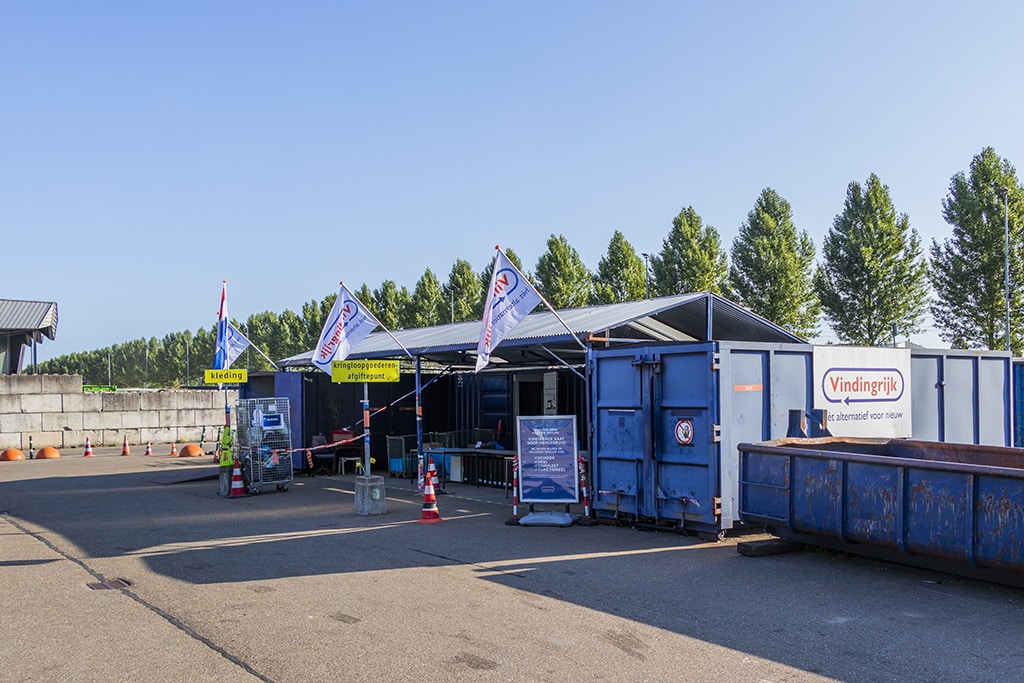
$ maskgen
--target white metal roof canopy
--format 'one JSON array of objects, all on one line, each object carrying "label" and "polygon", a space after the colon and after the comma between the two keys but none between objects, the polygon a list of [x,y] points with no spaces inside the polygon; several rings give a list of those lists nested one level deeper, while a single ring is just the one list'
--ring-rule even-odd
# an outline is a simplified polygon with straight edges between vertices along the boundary
[{"label": "white metal roof canopy", "polygon": [[57,303],[51,302],[0,299],[0,374],[16,374],[21,368],[24,347],[31,346],[33,364],[35,360],[35,344],[40,343],[44,336],[50,339],[55,339],[58,318],[57,313]]},{"label": "white metal roof canopy", "polygon": [[[500,367],[583,364],[585,352],[572,337],[606,346],[655,341],[698,341],[721,340],[775,343],[806,343],[803,339],[717,294],[702,292],[629,302],[585,307],[559,311],[566,327],[548,310],[538,310],[525,317],[491,354],[492,365]],[[469,368],[474,365],[481,324],[478,320],[445,325],[391,331],[395,338],[414,355],[426,361]],[[407,358],[404,349],[385,331],[376,331],[364,339],[350,355],[349,359]],[[282,368],[306,368],[311,366],[312,350],[278,361]]]}]

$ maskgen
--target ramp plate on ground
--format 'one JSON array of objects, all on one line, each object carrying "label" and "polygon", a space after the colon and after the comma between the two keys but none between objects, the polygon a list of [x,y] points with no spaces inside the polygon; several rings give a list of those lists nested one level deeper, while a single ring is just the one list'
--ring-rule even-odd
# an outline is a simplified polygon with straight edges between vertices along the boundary
[{"label": "ramp plate on ground", "polygon": [[219,478],[219,466],[212,466],[210,467],[190,467],[161,472],[150,478],[151,482],[159,484],[171,484],[191,482],[215,479]]},{"label": "ramp plate on ground", "polygon": [[519,526],[548,526],[567,527],[572,525],[577,517],[568,513],[546,512],[532,512],[519,520]]}]

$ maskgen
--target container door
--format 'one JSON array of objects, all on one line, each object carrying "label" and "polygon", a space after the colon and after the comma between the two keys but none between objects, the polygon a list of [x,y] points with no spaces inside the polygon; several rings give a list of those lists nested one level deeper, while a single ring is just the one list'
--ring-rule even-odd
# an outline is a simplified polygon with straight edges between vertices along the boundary
[{"label": "container door", "polygon": [[644,418],[645,405],[649,403],[649,383],[646,387],[641,381],[642,355],[628,352],[611,353],[595,355],[592,382],[595,410],[593,447],[594,487],[594,509],[604,517],[615,516],[635,517],[639,511],[639,501],[642,494],[641,474],[646,453],[650,448],[650,431]]},{"label": "container door", "polygon": [[675,351],[654,356],[655,363],[651,364],[655,424],[654,437],[654,450],[646,472],[647,493],[641,513],[662,520],[682,520],[694,528],[717,527],[720,504],[718,487],[719,453],[717,418],[717,377],[714,368],[714,354],[706,345],[690,351]]}]

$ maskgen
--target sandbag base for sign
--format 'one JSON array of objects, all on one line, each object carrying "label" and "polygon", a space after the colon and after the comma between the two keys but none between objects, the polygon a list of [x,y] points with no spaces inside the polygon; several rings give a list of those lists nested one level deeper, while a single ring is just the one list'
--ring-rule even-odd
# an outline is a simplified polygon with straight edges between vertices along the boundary
[{"label": "sandbag base for sign", "polygon": [[519,520],[518,524],[521,526],[549,526],[566,527],[570,526],[576,521],[578,516],[569,513],[555,512],[532,512]]}]

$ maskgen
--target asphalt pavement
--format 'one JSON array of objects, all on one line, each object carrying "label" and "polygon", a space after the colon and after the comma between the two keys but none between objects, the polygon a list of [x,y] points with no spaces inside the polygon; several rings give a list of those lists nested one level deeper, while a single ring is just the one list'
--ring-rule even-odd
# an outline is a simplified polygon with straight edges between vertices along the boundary
[{"label": "asphalt pavement", "polygon": [[387,513],[371,517],[355,514],[354,476],[296,476],[286,492],[265,488],[259,496],[221,498],[215,479],[189,480],[215,471],[213,457],[170,458],[168,446],[154,445],[154,456],[120,456],[120,448],[94,448],[95,457],[83,459],[81,449],[65,451],[62,459],[0,462],[0,563],[2,582],[0,681],[736,681],[765,682],[842,681],[1019,681],[1024,667],[1024,590],[816,549],[758,558],[738,555],[736,544],[759,536],[751,531],[714,544],[689,536],[609,525],[527,528],[507,525],[512,505],[504,490],[449,483],[436,500],[443,523],[421,524],[423,498],[411,481],[386,477]]}]

